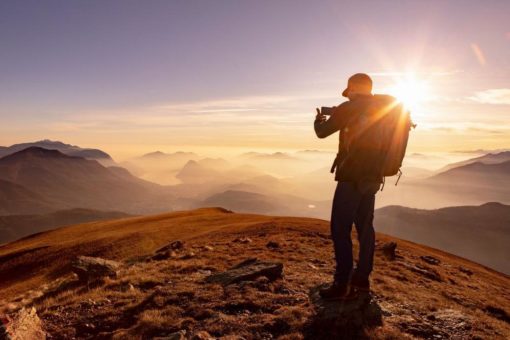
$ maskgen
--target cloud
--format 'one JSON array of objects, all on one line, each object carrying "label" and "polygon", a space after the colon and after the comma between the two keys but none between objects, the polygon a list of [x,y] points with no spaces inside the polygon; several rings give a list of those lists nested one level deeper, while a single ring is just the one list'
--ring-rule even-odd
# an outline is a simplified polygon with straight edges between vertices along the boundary
[{"label": "cloud", "polygon": [[455,133],[473,135],[504,135],[509,133],[509,129],[507,128],[505,124],[500,123],[466,122],[444,122],[442,123],[432,123],[420,124],[422,125],[420,130],[426,130],[435,132],[440,133]]},{"label": "cloud", "polygon": [[289,113],[294,115],[305,107],[310,107],[311,112],[319,102],[335,100],[335,98],[331,98],[322,94],[317,93],[313,94],[272,95],[268,96],[252,96],[188,102],[168,103],[161,103],[144,108],[145,111],[150,111],[156,114],[176,114],[182,116],[183,114],[190,115],[197,115],[220,116],[225,114],[236,115],[243,117],[249,116],[250,112],[257,116],[273,116],[276,114],[282,114]]},{"label": "cloud", "polygon": [[464,72],[461,70],[451,70],[447,71],[437,71],[427,72],[423,71],[417,72],[413,72],[391,71],[386,71],[368,72],[369,75],[375,77],[390,77],[395,78],[411,76],[412,75],[420,77],[440,77],[449,76]]},{"label": "cloud", "polygon": [[501,88],[499,89],[489,89],[475,93],[473,96],[469,97],[469,99],[476,102],[485,104],[506,105],[510,105],[510,88]]},{"label": "cloud", "polygon": [[52,131],[63,132],[81,131],[108,132],[123,132],[127,133],[143,131],[150,131],[156,133],[160,131],[171,131],[176,134],[182,135],[189,134],[200,135],[204,133],[221,136],[227,133],[233,134],[237,132],[247,134],[251,133],[261,135],[268,131],[272,132],[292,129],[298,130],[304,127],[308,128],[315,114],[313,105],[323,100],[324,96],[317,94],[299,95],[288,95],[256,96],[245,97],[227,98],[189,102],[156,103],[138,107],[121,108],[102,110],[89,110],[61,116],[57,121],[46,122],[46,127]]}]

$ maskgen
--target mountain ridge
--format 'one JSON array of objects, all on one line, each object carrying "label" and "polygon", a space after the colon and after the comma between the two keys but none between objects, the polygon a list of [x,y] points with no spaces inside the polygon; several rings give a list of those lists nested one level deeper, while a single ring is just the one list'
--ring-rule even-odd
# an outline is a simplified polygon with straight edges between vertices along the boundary
[{"label": "mountain ridge", "polygon": [[[87,208],[101,210],[117,210],[135,213],[162,210],[157,204],[165,206],[167,211],[174,198],[168,188],[141,179],[132,175],[127,171],[117,168],[107,168],[97,161],[75,156],[66,155],[57,150],[49,150],[38,147],[30,147],[0,159],[0,179],[22,186],[48,200],[55,203],[55,210],[74,208]],[[22,213],[32,213],[30,210]]]},{"label": "mountain ridge", "polygon": [[51,150],[57,150],[63,153],[71,156],[82,157],[88,159],[94,159],[99,161],[105,165],[113,165],[115,163],[111,156],[105,152],[99,149],[83,148],[75,145],[67,144],[62,142],[45,139],[40,141],[15,144],[8,147],[0,147],[0,158],[5,156],[25,149],[31,147],[39,147]]},{"label": "mountain ridge", "polygon": [[395,205],[376,209],[374,223],[376,230],[418,243],[441,249],[448,249],[450,253],[465,257],[510,275],[510,266],[507,260],[507,244],[510,240],[510,206],[496,202],[488,202],[477,206],[457,206],[429,210],[404,207]]}]

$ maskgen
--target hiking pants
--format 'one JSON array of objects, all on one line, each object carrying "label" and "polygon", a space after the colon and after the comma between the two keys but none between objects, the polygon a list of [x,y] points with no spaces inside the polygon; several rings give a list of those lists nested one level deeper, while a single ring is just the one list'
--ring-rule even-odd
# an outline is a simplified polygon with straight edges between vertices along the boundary
[{"label": "hiking pants", "polygon": [[336,270],[334,278],[337,283],[343,284],[348,282],[353,268],[353,260],[351,232],[353,222],[356,228],[359,242],[359,259],[355,273],[356,277],[363,280],[367,280],[373,268],[373,260],[375,244],[375,234],[373,225],[375,196],[376,192],[379,190],[380,184],[376,182],[338,182],[335,192],[333,201],[331,217],[331,234],[333,242],[336,262]]}]

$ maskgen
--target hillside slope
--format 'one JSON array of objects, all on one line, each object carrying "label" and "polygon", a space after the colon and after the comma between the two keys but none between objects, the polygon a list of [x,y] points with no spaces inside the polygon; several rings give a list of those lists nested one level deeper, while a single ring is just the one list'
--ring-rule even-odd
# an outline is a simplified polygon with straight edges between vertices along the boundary
[{"label": "hillside slope", "polygon": [[[232,213],[220,208],[205,208],[148,217],[140,217],[70,226],[43,233],[0,247],[0,309],[9,312],[26,305],[35,305],[47,332],[55,339],[77,338],[150,339],[182,330],[191,335],[204,330],[215,337],[258,339],[273,339],[327,338],[326,334],[345,334],[378,339],[444,338],[469,339],[505,339],[510,333],[510,278],[482,266],[437,250],[378,234],[378,246],[389,241],[397,241],[397,258],[392,261],[376,251],[372,304],[381,321],[378,325],[362,321],[334,330],[332,325],[318,323],[317,305],[310,295],[318,285],[330,280],[333,268],[332,250],[327,221],[308,218],[282,217]],[[209,274],[220,272],[246,259],[253,258],[284,263],[284,277],[273,281],[262,277],[225,286],[204,280]],[[124,266],[116,278],[109,278],[88,287],[80,284],[70,273],[70,262],[78,255],[98,256],[123,262]],[[156,250],[175,240],[181,240],[185,244],[166,258],[152,256]],[[348,306],[339,303],[338,309]]]},{"label": "hillside slope", "polygon": [[116,219],[130,216],[124,213],[120,212],[101,211],[85,209],[70,209],[43,214],[33,215],[10,215],[4,216],[0,215],[0,245],[20,238],[32,234],[42,232],[47,230],[64,226],[95,221],[111,219]]},{"label": "hillside slope", "polygon": [[477,206],[468,206],[450,207],[433,210],[414,209],[400,206],[389,206],[376,210],[375,225],[378,231],[418,243],[445,250],[451,253],[467,258],[510,275],[509,249],[510,239],[510,206],[493,202]]},{"label": "hillside slope", "polygon": [[21,214],[27,211],[35,213],[45,213],[54,210],[56,203],[50,201],[40,195],[35,193],[20,185],[0,179],[0,215],[9,214]]},{"label": "hillside slope", "polygon": [[510,151],[502,151],[504,152],[492,153],[488,153],[484,155],[458,162],[450,164],[446,166],[439,170],[439,172],[444,172],[451,169],[470,164],[478,162],[485,164],[497,164],[505,162],[510,161]]},{"label": "hillside slope", "polygon": [[461,202],[473,198],[485,201],[496,201],[505,203],[509,203],[508,189],[510,186],[510,161],[500,162],[502,163],[491,164],[487,164],[480,162],[476,162],[457,167],[451,169],[428,178],[423,183],[430,186],[439,191],[456,193],[459,198],[464,198],[457,201]]}]

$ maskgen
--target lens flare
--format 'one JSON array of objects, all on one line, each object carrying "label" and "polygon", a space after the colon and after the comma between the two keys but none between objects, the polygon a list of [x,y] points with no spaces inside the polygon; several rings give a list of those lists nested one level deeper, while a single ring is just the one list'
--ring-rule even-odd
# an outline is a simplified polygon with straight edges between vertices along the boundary
[{"label": "lens flare", "polygon": [[415,76],[411,75],[404,78],[396,80],[395,84],[389,88],[388,93],[396,97],[399,101],[403,103],[405,107],[411,111],[411,112],[419,110],[421,105],[430,98],[430,92],[428,83],[426,81],[418,79]]}]

